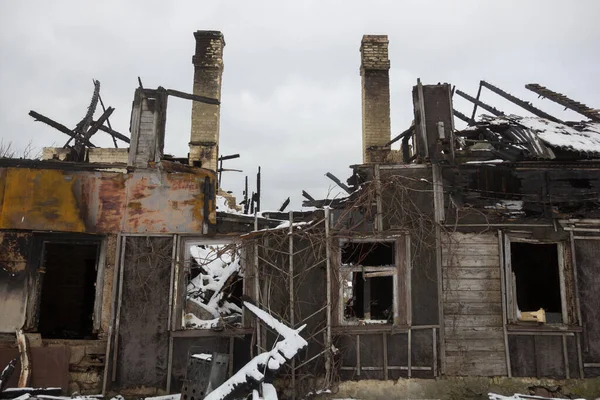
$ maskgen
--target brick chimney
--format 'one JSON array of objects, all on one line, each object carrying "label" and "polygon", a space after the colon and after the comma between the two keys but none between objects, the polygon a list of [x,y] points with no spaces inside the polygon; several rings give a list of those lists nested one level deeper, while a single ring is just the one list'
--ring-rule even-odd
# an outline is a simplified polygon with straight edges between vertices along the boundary
[{"label": "brick chimney", "polygon": [[[192,61],[194,68],[194,75],[193,94],[214,98],[221,100],[221,87],[223,67],[223,50],[225,43],[223,34],[218,31],[196,31],[194,35],[196,42],[196,49]],[[189,159],[190,165],[196,165],[216,171],[219,152],[220,106],[194,101],[192,107],[192,117]]]},{"label": "brick chimney", "polygon": [[390,150],[381,148],[391,140],[390,104],[389,75],[390,63],[388,56],[388,35],[364,35],[360,46],[361,58],[362,104],[362,127],[363,163],[369,163],[384,162]]}]

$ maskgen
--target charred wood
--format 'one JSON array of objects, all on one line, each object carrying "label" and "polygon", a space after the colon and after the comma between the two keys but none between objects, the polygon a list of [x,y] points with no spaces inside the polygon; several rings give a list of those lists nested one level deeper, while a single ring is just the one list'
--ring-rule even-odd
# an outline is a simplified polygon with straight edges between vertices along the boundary
[{"label": "charred wood", "polygon": [[504,98],[519,106],[533,114],[539,117],[544,118],[557,123],[564,123],[564,122],[541,110],[535,107],[530,103],[522,100],[506,92],[491,84],[481,80],[480,84],[484,87]]},{"label": "charred wood", "polygon": [[220,101],[217,99],[187,93],[176,90],[170,89],[166,89],[167,94],[172,96],[181,98],[200,102],[208,104],[220,105]]},{"label": "charred wood", "polygon": [[28,113],[32,117],[37,121],[44,123],[68,135],[72,138],[82,140],[84,144],[90,147],[97,147],[89,141],[81,138],[70,129],[63,125],[51,119],[32,110]]}]

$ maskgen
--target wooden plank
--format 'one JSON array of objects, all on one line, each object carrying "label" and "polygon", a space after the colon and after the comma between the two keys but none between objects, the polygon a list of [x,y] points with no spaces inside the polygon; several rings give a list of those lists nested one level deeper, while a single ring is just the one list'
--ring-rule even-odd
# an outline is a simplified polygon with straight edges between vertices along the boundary
[{"label": "wooden plank", "polygon": [[500,315],[502,312],[502,306],[500,302],[494,303],[466,303],[455,302],[451,303],[444,303],[444,314],[447,315]]},{"label": "wooden plank", "polygon": [[501,376],[506,375],[506,365],[503,352],[470,352],[466,353],[458,352],[447,352],[447,375],[464,376]]},{"label": "wooden plank", "polygon": [[448,243],[469,244],[473,243],[480,244],[497,244],[497,235],[494,233],[468,233],[454,232],[441,236],[444,243],[450,242]]},{"label": "wooden plank", "polygon": [[480,302],[497,303],[501,302],[501,295],[499,290],[491,291],[458,290],[449,290],[444,292],[444,302]]},{"label": "wooden plank", "polygon": [[445,334],[449,340],[449,338],[456,339],[499,339],[503,337],[503,332],[502,328],[498,327],[468,327],[460,326],[454,327],[450,326],[445,329]]},{"label": "wooden plank", "polygon": [[387,333],[383,332],[382,335],[383,356],[383,362],[384,380],[388,380],[388,362],[387,337]]},{"label": "wooden plank", "polygon": [[464,268],[473,267],[499,267],[499,257],[497,253],[494,255],[450,255],[452,256],[444,255],[442,258],[442,267],[454,267],[458,268],[460,267]]},{"label": "wooden plank", "polygon": [[453,245],[443,245],[442,248],[443,255],[498,255],[498,244],[496,243],[494,244],[481,244],[459,245],[461,246]]},{"label": "wooden plank", "polygon": [[181,98],[200,102],[208,104],[218,105],[221,103],[218,99],[192,94],[187,93],[176,90],[170,89],[166,89],[167,94],[172,96]]},{"label": "wooden plank", "polygon": [[487,291],[500,291],[501,284],[499,279],[444,279],[443,282],[443,288],[445,291],[452,290],[464,290]]},{"label": "wooden plank", "polygon": [[484,267],[462,268],[447,267],[442,270],[444,279],[500,279],[500,269],[497,267]]},{"label": "wooden plank", "polygon": [[454,327],[502,327],[502,315],[461,315],[459,316],[445,316],[444,320],[445,326],[449,328]]},{"label": "wooden plank", "polygon": [[446,350],[449,352],[466,352],[479,351],[500,352],[504,352],[504,343],[503,339],[446,339]]},{"label": "wooden plank", "polygon": [[32,117],[37,121],[44,123],[66,134],[72,138],[76,139],[81,141],[89,147],[97,147],[87,140],[82,137],[75,134],[72,130],[61,124],[55,121],[32,110],[28,113]]},{"label": "wooden plank", "polygon": [[31,356],[28,344],[27,339],[22,330],[16,330],[17,343],[20,354],[20,359],[21,365],[20,374],[18,382],[18,387],[21,388],[28,387],[30,382],[31,376]]}]

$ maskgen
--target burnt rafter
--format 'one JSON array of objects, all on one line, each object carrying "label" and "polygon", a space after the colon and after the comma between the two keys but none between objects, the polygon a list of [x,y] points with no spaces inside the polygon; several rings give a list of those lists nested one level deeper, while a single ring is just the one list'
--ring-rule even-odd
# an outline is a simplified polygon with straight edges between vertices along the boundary
[{"label": "burnt rafter", "polygon": [[480,85],[486,88],[509,101],[517,105],[535,115],[539,117],[544,118],[557,123],[565,123],[557,118],[535,107],[530,103],[526,101],[520,99],[512,95],[489,83],[482,80],[480,83]]},{"label": "burnt rafter", "polygon": [[208,104],[220,105],[220,101],[218,99],[202,96],[187,93],[176,90],[170,89],[166,89],[167,94],[172,96],[181,98],[200,102]]},{"label": "burnt rafter", "polygon": [[542,98],[546,98],[554,102],[578,113],[596,122],[600,122],[600,110],[592,108],[584,104],[572,99],[561,93],[555,92],[541,85],[534,83],[525,85],[525,88],[537,94]]},{"label": "burnt rafter", "polygon": [[453,112],[454,116],[455,116],[470,125],[471,125],[473,121],[468,117],[464,114],[457,110],[453,109]]},{"label": "burnt rafter", "polygon": [[[114,130],[109,126],[109,127],[103,126],[105,125],[99,125],[99,130],[110,134],[113,138],[119,139],[129,144],[130,143],[130,139],[126,136]],[[107,118],[106,122],[109,124],[109,120]]]},{"label": "burnt rafter", "polygon": [[353,193],[352,192],[352,191],[348,186],[343,183],[334,175],[328,172],[324,175],[327,177],[337,184],[342,189],[349,194]]},{"label": "burnt rafter", "polygon": [[[63,147],[65,148],[70,147],[71,140],[75,140],[74,150],[78,154],[77,158],[83,158],[83,148],[87,147],[92,148],[97,146],[90,142],[90,138],[99,130],[110,134],[116,147],[118,148],[116,138],[130,144],[130,139],[126,136],[112,129],[109,118],[115,109],[111,107],[106,108],[99,93],[100,87],[100,81],[93,80],[94,86],[94,90],[85,115],[81,121],[76,124],[75,128],[71,129],[62,124],[55,121],[50,118],[31,110],[28,114],[33,118],[50,126],[69,136],[69,139]],[[97,108],[99,102],[104,112],[98,120],[94,120],[93,116]],[[105,122],[109,127],[104,126]]]},{"label": "burnt rafter", "polygon": [[400,140],[407,136],[411,136],[414,132],[415,128],[414,124],[407,129],[384,145],[383,147],[387,147]]},{"label": "burnt rafter", "polygon": [[[37,121],[44,123],[70,136],[75,139],[79,137],[72,130],[61,124],[43,115],[32,110],[28,113],[32,117]],[[83,140],[84,144],[90,147],[97,147],[88,140]]]},{"label": "burnt rafter", "polygon": [[83,119],[79,122],[74,130],[79,133],[84,133],[89,128],[92,123],[92,119],[97,107],[98,102],[100,98],[100,82],[97,80],[93,80],[94,86],[94,91],[89,105],[86,114]]},{"label": "burnt rafter", "polygon": [[460,96],[478,106],[491,113],[496,116],[501,116],[506,114],[499,110],[494,107],[490,106],[483,102],[475,98],[460,90],[456,89],[455,93]]}]

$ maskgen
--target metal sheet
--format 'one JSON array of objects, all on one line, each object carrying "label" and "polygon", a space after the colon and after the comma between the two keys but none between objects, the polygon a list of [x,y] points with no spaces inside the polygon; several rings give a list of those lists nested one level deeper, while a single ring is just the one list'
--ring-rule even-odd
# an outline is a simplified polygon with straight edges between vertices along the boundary
[{"label": "metal sheet", "polygon": [[202,169],[190,169],[181,171],[161,165],[154,168],[139,170],[132,173],[103,171],[20,168],[11,167],[0,169],[0,199],[2,210],[0,217],[0,229],[48,230],[70,232],[104,233],[113,232],[142,233],[183,233],[202,232],[205,223],[216,224],[216,207],[212,193],[215,182],[215,172]]}]

